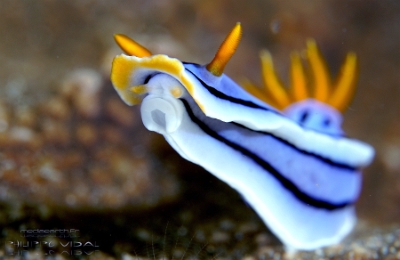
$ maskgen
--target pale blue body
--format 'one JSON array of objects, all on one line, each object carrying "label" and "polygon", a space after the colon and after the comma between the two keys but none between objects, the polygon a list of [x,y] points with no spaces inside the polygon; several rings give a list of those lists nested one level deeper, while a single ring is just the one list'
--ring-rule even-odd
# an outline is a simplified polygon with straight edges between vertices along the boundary
[{"label": "pale blue body", "polygon": [[[280,238],[285,245],[291,248],[308,250],[340,242],[351,230],[355,223],[354,203],[359,196],[361,185],[361,174],[359,169],[369,164],[373,156],[373,149],[364,143],[346,138],[335,132],[324,134],[312,127],[303,127],[297,122],[284,116],[279,112],[250,95],[225,75],[218,77],[212,75],[202,66],[191,64],[183,64],[184,68],[179,75],[168,74],[162,71],[143,68],[133,71],[131,77],[132,85],[146,84],[149,91],[141,105],[141,114],[144,125],[150,130],[162,134],[174,149],[183,157],[203,167],[238,191],[260,216],[276,236]],[[177,98],[172,95],[170,89],[179,86],[183,94]],[[190,82],[192,90],[190,94],[182,83],[182,77]],[[126,57],[140,64],[141,59],[134,57]]]}]

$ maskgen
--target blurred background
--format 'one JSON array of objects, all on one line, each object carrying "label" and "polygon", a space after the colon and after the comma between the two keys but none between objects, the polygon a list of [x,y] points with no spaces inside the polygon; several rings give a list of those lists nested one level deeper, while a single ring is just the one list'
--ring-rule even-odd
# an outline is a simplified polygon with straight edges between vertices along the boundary
[{"label": "blurred background", "polygon": [[[304,50],[307,38],[315,38],[334,78],[347,52],[354,51],[359,56],[360,70],[356,96],[344,116],[344,129],[349,136],[367,142],[376,148],[376,156],[372,165],[365,170],[362,194],[357,206],[359,224],[353,237],[344,244],[352,245],[358,241],[360,245],[379,232],[391,236],[391,240],[361,253],[350,246],[335,252],[346,256],[355,251],[366,255],[386,246],[387,251],[380,252],[380,256],[399,256],[400,243],[394,244],[400,236],[397,226],[400,222],[400,58],[400,2],[396,1],[294,0],[273,1],[257,0],[244,1],[210,0],[111,1],[99,0],[39,1],[3,0],[0,10],[0,211],[1,238],[5,245],[0,254],[14,258],[18,247],[6,241],[31,241],[21,236],[21,229],[80,229],[80,238],[101,243],[96,257],[136,258],[141,256],[178,258],[193,257],[204,259],[211,257],[271,257],[282,254],[282,246],[234,191],[205,171],[179,157],[167,144],[161,136],[147,131],[142,125],[137,107],[131,108],[124,105],[112,88],[109,78],[112,58],[121,52],[114,42],[113,33],[124,33],[139,42],[155,53],[161,53],[187,61],[204,64],[210,61],[226,35],[237,22],[242,22],[243,38],[236,53],[224,71],[236,81],[246,78],[261,84],[259,51],[266,48],[271,52],[277,71],[285,83],[289,83],[290,52]],[[46,257],[46,249],[31,246],[23,257],[30,258],[35,251],[40,257]],[[56,237],[55,241],[70,241]],[[316,255],[306,255],[311,259]]]}]

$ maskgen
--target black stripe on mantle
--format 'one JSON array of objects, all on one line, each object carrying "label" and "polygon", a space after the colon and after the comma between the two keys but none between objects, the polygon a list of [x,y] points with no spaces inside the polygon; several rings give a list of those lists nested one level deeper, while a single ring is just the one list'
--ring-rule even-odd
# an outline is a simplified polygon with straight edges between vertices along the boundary
[{"label": "black stripe on mantle", "polygon": [[248,107],[258,109],[269,111],[273,113],[280,114],[280,113],[274,110],[261,106],[250,101],[245,100],[229,96],[224,93],[223,93],[208,85],[194,73],[188,69],[186,68],[184,69],[194,76],[202,85],[205,89],[207,89],[210,93],[211,94],[218,98],[225,100]]},{"label": "black stripe on mantle", "polygon": [[[233,123],[240,127],[245,128],[250,131],[253,131],[262,134],[268,135],[270,136],[303,154],[316,158],[334,167],[345,169],[351,171],[356,171],[356,168],[347,164],[334,161],[318,154],[301,149],[293,144],[284,139],[273,134],[268,132],[256,130],[251,129],[243,125],[238,123]],[[185,68],[188,72],[192,74],[201,84],[204,88],[208,90],[211,94],[218,98],[222,99],[249,107],[264,110],[281,115],[283,117],[285,117],[278,112],[258,105],[250,101],[248,101],[231,97],[223,93],[208,85],[193,72],[186,68]],[[184,64],[190,64],[194,65],[199,66],[198,64],[188,63]],[[334,138],[333,136],[330,137]]]},{"label": "black stripe on mantle", "polygon": [[333,203],[322,200],[311,196],[305,193],[298,188],[295,184],[285,177],[276,169],[272,165],[265,161],[255,154],[241,146],[221,136],[206,125],[206,124],[196,117],[187,101],[183,99],[180,99],[185,107],[188,114],[193,123],[194,123],[208,135],[217,140],[221,142],[251,159],[263,169],[273,176],[287,191],[291,193],[300,201],[306,205],[316,208],[328,210],[330,211],[342,209],[355,203],[350,201],[339,203]]}]

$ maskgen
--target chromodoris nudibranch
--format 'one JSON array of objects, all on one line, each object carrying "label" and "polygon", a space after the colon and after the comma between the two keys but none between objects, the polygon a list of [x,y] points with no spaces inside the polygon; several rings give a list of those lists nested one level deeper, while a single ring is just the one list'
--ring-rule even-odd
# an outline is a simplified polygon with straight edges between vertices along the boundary
[{"label": "chromodoris nudibranch", "polygon": [[163,55],[152,55],[150,51],[124,35],[116,35],[115,39],[127,55],[119,55],[113,60],[111,78],[115,89],[126,104],[131,105],[140,104],[141,117],[146,129],[162,134],[170,145],[184,158],[203,167],[238,191],[271,230],[288,248],[309,250],[340,242],[352,229],[356,221],[354,205],[359,195],[361,186],[361,169],[370,163],[374,154],[373,148],[365,143],[339,135],[333,135],[306,128],[283,114],[277,109],[250,94],[223,73],[223,69],[237,48],[242,32],[239,22],[224,41],[212,61],[206,65],[185,62]]}]

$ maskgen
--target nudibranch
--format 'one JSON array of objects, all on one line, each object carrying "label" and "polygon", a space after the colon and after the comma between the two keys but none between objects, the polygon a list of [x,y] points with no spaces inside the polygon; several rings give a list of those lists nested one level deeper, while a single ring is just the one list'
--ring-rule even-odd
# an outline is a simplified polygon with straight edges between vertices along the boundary
[{"label": "nudibranch", "polygon": [[313,38],[307,41],[307,50],[305,51],[309,65],[309,71],[306,71],[302,64],[301,57],[298,52],[291,53],[290,83],[290,87],[286,88],[275,71],[270,53],[267,51],[261,51],[262,76],[264,88],[257,87],[248,80],[244,82],[243,87],[250,93],[259,99],[273,106],[304,127],[329,134],[336,135],[342,135],[343,133],[341,126],[342,122],[342,117],[341,112],[344,112],[351,100],[355,92],[358,73],[358,67],[356,54],[352,52],[348,53],[335,82],[333,83],[325,61]]},{"label": "nudibranch", "polygon": [[237,48],[242,32],[241,26],[238,22],[224,41],[211,62],[206,65],[185,62],[163,55],[152,55],[150,51],[124,35],[116,35],[115,39],[127,55],[122,54],[115,57],[112,64],[111,81],[118,94],[127,105],[141,104],[140,110],[143,123],[148,130],[162,134],[170,145],[184,158],[201,166],[238,191],[247,202],[258,214],[269,228],[288,248],[309,250],[337,243],[350,232],[356,222],[354,204],[360,194],[361,178],[360,169],[371,162],[374,152],[373,148],[362,142],[342,136],[332,135],[302,127],[299,123],[285,116],[278,110],[250,94],[223,73],[225,66]]}]

